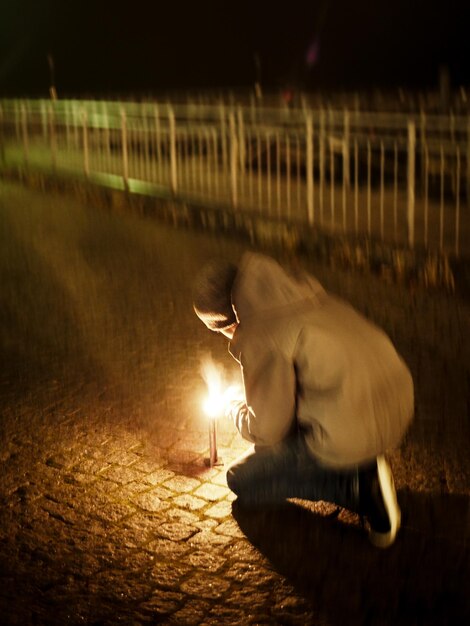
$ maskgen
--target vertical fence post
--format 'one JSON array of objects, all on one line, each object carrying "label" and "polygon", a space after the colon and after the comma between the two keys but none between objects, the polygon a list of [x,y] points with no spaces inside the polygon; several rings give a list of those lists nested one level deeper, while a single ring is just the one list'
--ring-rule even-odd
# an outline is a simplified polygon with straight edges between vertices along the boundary
[{"label": "vertical fence post", "polygon": [[27,123],[27,116],[25,104],[21,104],[21,130],[25,163],[28,164],[29,158],[29,143]]},{"label": "vertical fence post", "polygon": [[41,101],[40,109],[41,113],[42,134],[44,143],[47,143],[48,133],[48,115],[47,106],[44,101]]},{"label": "vertical fence post", "polygon": [[467,163],[466,180],[466,189],[467,205],[470,209],[470,118],[469,116],[467,124],[467,157],[466,159]]},{"label": "vertical fence post", "polygon": [[440,151],[440,204],[439,221],[440,243],[440,248],[442,251],[444,240],[444,222],[445,188],[445,162],[444,147],[441,142]]},{"label": "vertical fence post", "polygon": [[261,137],[259,127],[256,134],[256,152],[257,174],[257,188],[259,208],[261,208],[262,202],[262,172],[261,161],[262,157],[261,142]]},{"label": "vertical fence post", "polygon": [[212,188],[212,173],[213,173],[211,165],[211,147],[210,128],[205,127],[203,131],[204,135],[204,139],[206,148],[206,170],[207,192],[210,193]]},{"label": "vertical fence post", "polygon": [[383,242],[384,236],[384,186],[385,164],[385,149],[383,140],[381,140],[380,145],[380,235]]},{"label": "vertical fence post", "polygon": [[323,198],[323,192],[325,176],[325,111],[322,109],[320,112],[320,122],[319,145],[319,195],[320,217],[320,223],[323,224],[323,209],[324,205]]},{"label": "vertical fence post", "polygon": [[461,167],[460,150],[457,144],[456,153],[456,200],[455,223],[455,254],[458,258],[459,254],[460,225],[460,183]]},{"label": "vertical fence post", "polygon": [[156,159],[156,164],[155,168],[156,178],[159,182],[158,178],[162,176],[162,158],[161,135],[160,120],[159,113],[159,109],[157,104],[155,104],[154,109],[155,131],[155,136],[156,148],[155,146],[156,151],[154,155],[154,159]]},{"label": "vertical fence post", "polygon": [[230,171],[231,193],[232,206],[236,208],[238,203],[237,186],[238,153],[238,145],[236,129],[235,118],[234,114],[230,112],[229,118],[230,140]]},{"label": "vertical fence post", "polygon": [[420,142],[421,164],[420,179],[419,183],[421,188],[423,188],[423,183],[427,174],[424,169],[425,154],[424,156],[426,141],[426,115],[423,109],[421,109],[420,114]]},{"label": "vertical fence post", "polygon": [[428,244],[428,225],[429,203],[429,153],[427,145],[427,141],[424,146],[424,245],[427,250]]},{"label": "vertical fence post", "polygon": [[66,149],[69,154],[70,150],[70,105],[66,103],[65,108],[65,137]]},{"label": "vertical fence post", "polygon": [[332,140],[328,141],[330,156],[330,221],[333,228],[335,228],[335,174],[334,145]]},{"label": "vertical fence post", "polygon": [[245,171],[246,148],[245,143],[245,137],[244,126],[243,113],[241,107],[238,107],[237,115],[238,129],[238,146],[240,169],[240,174],[243,175]]},{"label": "vertical fence post", "polygon": [[89,158],[88,135],[87,111],[83,109],[81,115],[82,119],[83,141],[83,158],[84,172],[87,178],[90,172],[89,163]]},{"label": "vertical fence post", "polygon": [[346,108],[344,111],[343,136],[343,144],[342,149],[343,165],[342,188],[342,203],[343,225],[343,231],[345,232],[347,227],[346,204],[347,203],[346,198],[347,192],[350,188],[350,116],[349,112]]},{"label": "vertical fence post", "polygon": [[394,143],[394,175],[393,198],[393,213],[394,235],[394,241],[397,242],[397,225],[398,203],[398,146],[396,140]]},{"label": "vertical fence post", "polygon": [[227,149],[226,126],[226,117],[225,106],[222,102],[219,107],[220,127],[221,146],[222,156],[222,161],[224,172],[227,168]]},{"label": "vertical fence post", "polygon": [[354,215],[355,235],[358,231],[358,217],[359,195],[359,151],[357,139],[355,139],[354,142]]},{"label": "vertical fence post", "polygon": [[80,141],[80,112],[76,102],[73,102],[73,116],[74,138],[74,148],[79,151]]},{"label": "vertical fence post", "polygon": [[414,122],[410,121],[408,124],[408,156],[407,179],[407,214],[408,236],[408,244],[412,249],[414,246],[414,236],[415,214],[415,161],[416,139],[416,128]]},{"label": "vertical fence post", "polygon": [[202,132],[199,128],[197,134],[197,144],[198,146],[196,154],[197,154],[199,167],[199,183],[201,190],[203,186],[204,173],[204,169],[203,157],[204,153],[203,142]]},{"label": "vertical fence post", "polygon": [[128,187],[129,172],[128,153],[128,134],[127,119],[125,110],[121,107],[121,137],[122,159],[122,173],[124,185],[127,190]]},{"label": "vertical fence post", "polygon": [[21,114],[20,107],[18,101],[15,101],[14,108],[15,131],[16,140],[19,144],[22,140],[21,119]]},{"label": "vertical fence post", "polygon": [[150,183],[151,180],[151,172],[150,168],[151,160],[150,135],[150,130],[149,128],[147,112],[145,111],[144,119],[143,123],[144,129],[144,135],[145,157],[145,166],[144,170],[145,180]]},{"label": "vertical fence post", "polygon": [[171,106],[168,104],[169,137],[170,141],[170,186],[172,194],[176,194],[178,186],[177,167],[176,140],[176,125],[174,112]]},{"label": "vertical fence post", "polygon": [[346,108],[344,111],[343,134],[343,184],[348,190],[350,186],[350,120],[350,116],[349,112]]},{"label": "vertical fence post", "polygon": [[104,118],[105,130],[104,134],[106,162],[106,170],[110,172],[111,166],[111,123],[110,116],[108,111],[108,107],[104,104]]},{"label": "vertical fence post", "polygon": [[5,163],[5,151],[4,130],[4,118],[3,107],[0,103],[0,163]]},{"label": "vertical fence post", "polygon": [[219,188],[219,183],[218,160],[217,137],[217,131],[214,127],[211,130],[212,139],[213,161],[213,165],[212,169],[214,173],[214,187],[217,195]]},{"label": "vertical fence post", "polygon": [[53,106],[49,106],[48,112],[50,133],[50,144],[51,160],[53,168],[55,169],[57,164],[57,143],[55,123],[55,119]]},{"label": "vertical fence post", "polygon": [[275,136],[276,152],[276,180],[277,202],[277,212],[279,218],[281,215],[281,145],[279,133],[280,132],[276,132]]},{"label": "vertical fence post", "polygon": [[267,200],[268,212],[271,213],[271,135],[270,131],[265,132],[266,144],[266,167],[267,189]]},{"label": "vertical fence post", "polygon": [[313,176],[313,127],[311,114],[309,112],[306,117],[306,165],[307,187],[307,199],[308,221],[310,225],[314,225],[314,199]]},{"label": "vertical fence post", "polygon": [[290,141],[289,133],[286,137],[286,200],[287,216],[289,220],[291,216],[291,164]]},{"label": "vertical fence post", "polygon": [[370,237],[371,233],[371,174],[371,168],[372,158],[371,143],[369,138],[367,141],[367,232]]}]

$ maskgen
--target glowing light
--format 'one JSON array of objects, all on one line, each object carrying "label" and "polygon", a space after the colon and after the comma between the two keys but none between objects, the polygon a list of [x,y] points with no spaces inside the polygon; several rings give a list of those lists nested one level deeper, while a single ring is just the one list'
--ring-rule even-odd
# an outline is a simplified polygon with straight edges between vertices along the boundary
[{"label": "glowing light", "polygon": [[202,375],[206,383],[208,390],[208,394],[203,404],[203,408],[206,414],[212,418],[216,418],[223,414],[225,405],[225,394],[224,394],[222,381],[223,377],[221,369],[215,365],[212,361],[208,360],[202,364]]},{"label": "glowing light", "polygon": [[203,402],[203,408],[209,419],[209,459],[206,459],[206,463],[212,467],[216,464],[220,464],[217,451],[217,419],[226,413],[232,401],[236,400],[240,400],[243,396],[240,386],[236,385],[225,387],[224,380],[223,370],[219,367],[210,359],[206,359],[202,364],[201,371],[202,376],[206,383],[208,392],[206,397]]},{"label": "glowing light", "polygon": [[209,456],[208,463],[212,468],[218,461],[217,443],[216,420],[224,411],[224,394],[222,388],[222,371],[210,360],[206,360],[202,365],[202,375],[206,383],[208,390],[208,394],[202,406],[209,417]]}]

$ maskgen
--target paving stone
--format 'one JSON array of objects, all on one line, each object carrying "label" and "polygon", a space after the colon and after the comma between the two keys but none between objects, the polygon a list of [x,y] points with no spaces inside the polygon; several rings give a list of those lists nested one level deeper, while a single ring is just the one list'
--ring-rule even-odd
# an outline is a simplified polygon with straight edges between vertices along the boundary
[{"label": "paving stone", "polygon": [[171,499],[175,497],[176,493],[162,486],[156,486],[149,489],[147,487],[146,491],[158,497],[162,500],[170,501]]},{"label": "paving stone", "polygon": [[93,512],[93,516],[95,516],[99,519],[108,522],[116,523],[120,522],[123,518],[127,517],[135,512],[135,508],[131,506],[125,504],[119,503],[110,503],[106,505],[108,506],[98,508]]},{"label": "paving stone", "polygon": [[123,467],[117,465],[105,468],[100,474],[103,479],[109,480],[116,483],[120,485],[125,485],[128,483],[134,482],[143,478],[143,474],[131,468]]},{"label": "paving stone", "polygon": [[269,610],[271,595],[270,591],[261,590],[256,588],[256,577],[253,577],[254,579],[251,584],[247,585],[243,584],[238,586],[234,581],[229,600],[229,604],[237,607],[242,610],[247,612],[256,611],[258,612],[264,608]]},{"label": "paving stone", "polygon": [[180,607],[185,596],[183,594],[166,590],[155,589],[150,599],[145,602],[140,604],[140,609],[149,613],[151,618],[155,619],[154,615],[165,615],[167,616],[173,613]]},{"label": "paving stone", "polygon": [[176,543],[170,539],[158,538],[148,543],[147,548],[157,556],[166,559],[174,559],[176,560],[188,554],[190,548],[188,544],[184,543]]},{"label": "paving stone", "polygon": [[171,624],[175,624],[187,626],[193,626],[196,624],[201,624],[204,616],[209,610],[210,604],[201,600],[189,599],[185,604],[183,608],[177,611],[171,616],[170,621]]},{"label": "paving stone", "polygon": [[138,495],[134,497],[132,501],[139,507],[147,511],[153,512],[157,512],[162,511],[169,508],[170,504],[164,500],[160,498],[152,492],[147,492]]},{"label": "paving stone", "polygon": [[243,541],[238,541],[227,547],[226,552],[227,558],[235,561],[246,562],[253,562],[257,563],[262,562],[263,558],[261,554],[247,539]]},{"label": "paving stone", "polygon": [[200,518],[198,514],[181,508],[171,507],[166,516],[167,521],[176,521],[185,523],[195,525],[200,522]]},{"label": "paving stone", "polygon": [[211,519],[202,519],[204,520],[199,520],[193,523],[199,529],[204,531],[208,531],[214,529],[218,524],[217,520]]},{"label": "paving stone", "polygon": [[227,496],[227,489],[216,485],[206,483],[201,486],[194,492],[196,496],[212,501],[216,501]]},{"label": "paving stone", "polygon": [[265,590],[272,589],[275,581],[277,580],[278,576],[274,573],[261,567],[257,564],[249,563],[238,563],[231,566],[228,575],[235,580],[249,586],[255,586],[257,590]]},{"label": "paving stone", "polygon": [[216,608],[212,608],[202,625],[208,626],[211,624],[218,624],[222,626],[234,626],[241,623],[249,625],[248,624],[252,623],[244,611],[240,607],[236,608],[232,606],[223,605],[219,603]]},{"label": "paving stone", "polygon": [[123,497],[127,498],[131,498],[134,496],[138,496],[146,492],[150,492],[161,499],[164,499],[170,495],[167,491],[162,489],[161,491],[157,488],[150,488],[149,484],[139,480],[125,484],[124,490],[120,487],[114,491],[114,494],[121,493]]},{"label": "paving stone", "polygon": [[221,471],[211,479],[211,483],[222,486],[226,488],[227,488],[226,471],[225,469]]},{"label": "paving stone", "polygon": [[237,523],[234,520],[230,519],[219,525],[215,528],[214,532],[236,538],[240,538],[244,537],[244,535]]},{"label": "paving stone", "polygon": [[182,588],[181,581],[187,576],[190,571],[189,566],[182,562],[173,561],[170,563],[155,563],[153,570],[148,574],[152,583],[166,589],[170,589],[174,591],[178,591]]},{"label": "paving stone", "polygon": [[190,538],[196,533],[198,529],[191,525],[177,522],[172,523],[165,523],[160,525],[157,529],[158,534],[163,537],[169,538],[173,541],[179,541]]},{"label": "paving stone", "polygon": [[217,503],[209,508],[205,511],[205,515],[218,519],[228,517],[226,516],[231,515],[232,508],[230,502],[223,501]]},{"label": "paving stone", "polygon": [[65,468],[69,466],[71,462],[70,458],[64,455],[58,455],[51,456],[46,459],[46,465],[47,465],[56,469],[61,469]]},{"label": "paving stone", "polygon": [[75,472],[79,472],[83,474],[97,474],[110,466],[109,461],[101,458],[93,459],[83,458],[77,463],[73,466],[72,470]]},{"label": "paving stone", "polygon": [[163,507],[158,512],[138,511],[131,516],[124,519],[121,524],[122,529],[129,529],[144,534],[154,533],[159,524],[163,523],[166,519],[166,515],[168,510]]},{"label": "paving stone", "polygon": [[203,551],[195,551],[190,554],[188,558],[188,562],[195,567],[211,572],[217,572],[225,564],[226,560],[224,557]]},{"label": "paving stone", "polygon": [[182,495],[175,498],[174,497],[174,501],[178,506],[182,508],[186,508],[189,510],[197,510],[201,508],[207,504],[206,501],[191,495]]},{"label": "paving stone", "polygon": [[66,483],[80,485],[84,486],[86,485],[90,485],[99,479],[95,476],[90,474],[86,474],[75,471],[73,474],[68,474],[64,475],[64,482]]},{"label": "paving stone", "polygon": [[[116,451],[106,457],[110,464],[115,464],[120,466],[127,467],[133,466],[133,468],[139,470],[139,468],[136,468],[135,465],[141,459],[141,455],[134,452],[122,451]],[[122,446],[123,442],[118,443]]]},{"label": "paving stone", "polygon": [[229,537],[221,535],[216,534],[213,532],[204,530],[191,537],[190,544],[199,548],[206,547],[209,549],[215,547],[224,545],[229,543],[231,540]]},{"label": "paving stone", "polygon": [[178,471],[182,473],[185,466],[190,466],[195,464],[200,461],[202,454],[197,450],[187,450],[179,448],[173,448],[168,450],[166,455],[167,457],[168,466],[174,468]]},{"label": "paving stone", "polygon": [[158,485],[164,483],[167,479],[175,476],[175,473],[173,471],[165,469],[159,469],[146,475],[143,480],[148,483],[152,485]]},{"label": "paving stone", "polygon": [[126,548],[138,548],[143,547],[148,548],[153,538],[152,532],[148,529],[143,531],[135,528],[126,528],[124,527],[116,529],[112,536],[114,540]]},{"label": "paving stone", "polygon": [[201,482],[195,479],[183,476],[176,476],[171,478],[163,483],[163,486],[173,491],[184,493],[185,492],[189,492],[200,486]]},{"label": "paving stone", "polygon": [[185,593],[205,599],[216,599],[221,597],[229,588],[230,584],[229,582],[214,576],[209,576],[199,572],[198,574],[187,579],[181,583],[181,590]]},{"label": "paving stone", "polygon": [[[147,458],[144,456],[139,456],[137,461],[134,463],[133,468],[140,471],[145,472],[146,476],[153,473],[161,470],[163,466],[159,462],[152,459]],[[165,478],[166,478],[172,475],[170,472]]]}]

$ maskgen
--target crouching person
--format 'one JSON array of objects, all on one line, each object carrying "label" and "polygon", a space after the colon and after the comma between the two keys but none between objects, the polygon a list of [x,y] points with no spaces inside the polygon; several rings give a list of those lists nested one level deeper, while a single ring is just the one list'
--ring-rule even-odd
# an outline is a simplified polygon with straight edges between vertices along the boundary
[{"label": "crouching person", "polygon": [[195,312],[209,329],[223,334],[230,339],[229,351],[241,366],[245,398],[231,401],[228,411],[243,438],[255,444],[253,450],[227,469],[227,483],[242,505],[257,506],[277,504],[288,498],[330,501],[366,517],[370,541],[378,547],[387,547],[393,543],[400,525],[400,514],[391,469],[383,454],[398,445],[412,419],[414,405],[412,376],[386,334],[345,302],[330,294],[310,275],[292,276],[272,259],[261,254],[245,253],[237,265],[225,262],[211,262],[204,267],[195,280],[193,298]]}]

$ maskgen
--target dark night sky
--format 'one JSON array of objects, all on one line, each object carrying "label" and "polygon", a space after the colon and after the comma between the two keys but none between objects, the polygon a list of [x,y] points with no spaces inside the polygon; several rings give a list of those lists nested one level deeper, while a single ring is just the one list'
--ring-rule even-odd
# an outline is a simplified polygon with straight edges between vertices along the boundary
[{"label": "dark night sky", "polygon": [[[236,1],[116,0],[1,0],[0,5],[0,95],[46,95],[49,87],[48,51],[53,53],[58,95],[150,94],[170,90],[197,90],[252,87],[256,75],[254,55],[259,55],[263,86],[276,89],[290,82],[308,89],[354,89],[386,87],[436,88],[439,65],[448,65],[452,86],[470,85],[470,49],[465,6],[470,4],[468,0],[325,0],[265,2],[240,0]],[[307,64],[307,51],[313,46],[313,59]]]}]

